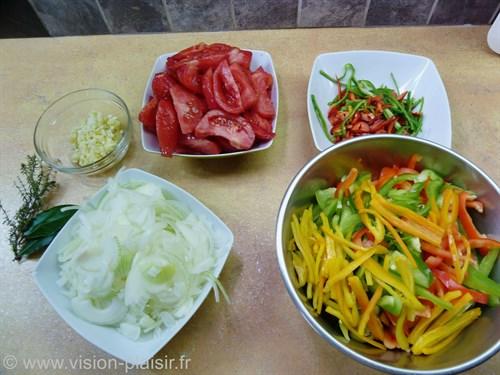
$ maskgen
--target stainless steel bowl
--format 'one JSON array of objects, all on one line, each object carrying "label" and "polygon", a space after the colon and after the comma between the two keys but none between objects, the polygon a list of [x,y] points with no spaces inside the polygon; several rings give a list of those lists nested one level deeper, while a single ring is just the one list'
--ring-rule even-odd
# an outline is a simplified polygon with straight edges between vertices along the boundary
[{"label": "stainless steel bowl", "polygon": [[[290,220],[293,211],[311,200],[317,188],[336,182],[353,167],[363,170],[379,171],[383,166],[405,163],[412,154],[417,153],[423,156],[422,165],[434,170],[455,184],[465,187],[477,193],[485,207],[485,214],[473,218],[482,232],[500,237],[500,190],[493,180],[477,167],[455,152],[431,142],[412,137],[389,135],[381,135],[352,139],[331,147],[318,155],[305,165],[291,182],[282,201],[278,216],[276,232],[277,254],[280,270],[289,294],[301,314],[316,332],[332,345],[361,363],[382,371],[399,374],[446,374],[464,371],[478,365],[497,353],[500,348],[500,310],[484,308],[481,317],[469,327],[462,332],[460,336],[449,348],[430,356],[415,356],[402,351],[388,351],[384,352],[353,340],[346,344],[340,331],[331,317],[315,314],[302,291],[294,288],[290,276],[292,270],[291,261],[286,250],[286,245],[291,237]],[[497,261],[494,278],[500,281],[500,267]]]}]

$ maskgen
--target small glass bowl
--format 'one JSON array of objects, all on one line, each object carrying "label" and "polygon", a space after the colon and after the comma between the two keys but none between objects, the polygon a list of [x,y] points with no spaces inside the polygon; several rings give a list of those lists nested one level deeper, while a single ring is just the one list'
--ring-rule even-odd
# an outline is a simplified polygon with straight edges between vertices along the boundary
[{"label": "small glass bowl", "polygon": [[[39,157],[53,168],[64,173],[79,175],[88,175],[95,174],[111,167],[121,160],[127,152],[131,140],[132,130],[132,123],[128,109],[124,101],[114,93],[103,89],[89,88],[71,92],[53,102],[42,114],[37,123],[34,134],[34,146]],[[123,134],[114,149],[105,156],[93,163],[83,166],[79,166],[72,162],[73,146],[71,142],[71,131],[80,125],[92,111],[101,112],[104,116],[113,115],[117,117],[123,126]]]}]

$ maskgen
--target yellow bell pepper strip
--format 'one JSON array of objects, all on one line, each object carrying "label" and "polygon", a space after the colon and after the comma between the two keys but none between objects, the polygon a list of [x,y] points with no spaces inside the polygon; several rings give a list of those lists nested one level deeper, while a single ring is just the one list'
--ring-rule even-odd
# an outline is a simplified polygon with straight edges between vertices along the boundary
[{"label": "yellow bell pepper strip", "polygon": [[407,260],[401,256],[397,256],[395,261],[397,269],[405,285],[409,290],[412,294],[415,294],[415,287],[414,282],[413,275],[411,271],[411,266]]},{"label": "yellow bell pepper strip", "polygon": [[466,312],[458,318],[443,326],[430,330],[422,335],[412,347],[412,352],[415,354],[422,354],[425,347],[432,347],[444,339],[464,329],[481,315],[481,308],[476,308]]},{"label": "yellow bell pepper strip", "polygon": [[374,275],[377,278],[393,287],[401,292],[406,300],[407,304],[413,309],[417,311],[421,311],[425,310],[425,308],[403,283],[390,273],[383,269],[377,262],[372,259],[369,259],[362,265]]},{"label": "yellow bell pepper strip", "polygon": [[415,261],[408,248],[397,232],[391,224],[386,220],[377,212],[375,210],[367,209],[363,209],[363,212],[371,213],[372,214],[379,219],[382,223],[387,228],[402,251],[406,256],[412,265],[416,267],[417,266]]},{"label": "yellow bell pepper strip", "polygon": [[[361,307],[361,311],[365,312],[369,304],[369,300],[360,280],[357,276],[352,276],[348,278],[348,283],[356,298],[357,304]],[[383,340],[384,334],[382,325],[380,321],[376,315],[372,312],[369,317],[367,325],[370,331],[374,337],[380,340]]]},{"label": "yellow bell pepper strip", "polygon": [[469,308],[472,304],[472,297],[468,292],[453,302],[453,308],[445,312],[431,325],[429,329],[431,330],[438,327],[442,326],[451,321],[456,317],[460,315]]},{"label": "yellow bell pepper strip", "polygon": [[[293,236],[298,247],[304,259],[307,270],[308,282],[311,284],[315,282],[314,275],[314,261],[312,255],[311,250],[301,231],[298,218],[295,214],[292,216],[292,220],[291,227]],[[302,220],[304,220],[304,215],[307,209],[302,216]]]},{"label": "yellow bell pepper strip", "polygon": [[409,347],[408,339],[405,334],[404,331],[403,326],[406,319],[406,308],[403,308],[401,313],[397,320],[395,332],[396,340],[398,344],[399,347],[403,350],[408,352],[410,348]]},{"label": "yellow bell pepper strip", "polygon": [[452,256],[452,260],[453,266],[455,273],[455,277],[458,283],[462,283],[463,282],[460,264],[460,259],[457,247],[455,241],[454,237],[449,228],[447,228],[447,234],[446,232],[448,244]]},{"label": "yellow bell pepper strip", "polygon": [[382,294],[382,289],[379,285],[373,294],[373,295],[368,304],[367,308],[364,310],[359,323],[358,328],[358,333],[361,337],[365,335],[366,324],[367,325],[370,315],[375,308],[376,305]]},{"label": "yellow bell pepper strip", "polygon": [[355,328],[348,324],[345,319],[339,311],[335,310],[329,306],[324,310],[328,313],[334,316],[338,319],[342,321],[346,327],[353,335],[355,337],[359,340],[370,344],[375,347],[385,351],[386,350],[385,346],[378,342],[368,337],[359,335]]},{"label": "yellow bell pepper strip", "polygon": [[[372,208],[376,211],[389,222],[394,226],[407,233],[415,237],[417,237],[432,244],[432,245],[439,246],[441,242],[442,234],[438,234],[407,221],[402,220],[390,211],[383,206],[382,203],[375,199],[371,201]],[[431,224],[433,222],[427,221]]]},{"label": "yellow bell pepper strip", "polygon": [[451,342],[455,340],[457,336],[462,332],[459,330],[453,334],[432,347],[425,347],[422,349],[422,353],[427,355],[434,354],[442,350],[447,346],[451,344]]},{"label": "yellow bell pepper strip", "polygon": [[383,241],[385,234],[382,227],[377,220],[375,225],[373,225],[367,211],[365,211],[365,207],[363,203],[362,198],[363,191],[361,189],[357,189],[354,195],[354,203],[359,215],[362,222],[365,226],[370,231],[374,238],[374,243],[377,244]]},{"label": "yellow bell pepper strip", "polygon": [[[429,318],[424,318],[420,319],[416,326],[412,330],[408,338],[409,339],[409,343],[414,344],[416,341],[442,312],[445,308],[440,304],[436,304],[433,309]],[[450,304],[450,308],[453,308],[453,305],[449,302],[458,298],[462,295],[462,292],[457,290],[458,291],[447,292],[443,297],[443,302]]]},{"label": "yellow bell pepper strip", "polygon": [[368,259],[372,257],[376,250],[372,248],[372,249],[365,252],[359,257],[345,266],[343,268],[341,271],[328,280],[333,284],[337,282],[346,278],[360,266]]},{"label": "yellow bell pepper strip", "polygon": [[462,267],[460,271],[460,277],[459,279],[463,281],[464,280],[471,261],[472,256],[470,243],[469,242],[466,238],[465,236],[461,235],[461,239],[464,245],[465,249],[465,254],[462,258]]}]

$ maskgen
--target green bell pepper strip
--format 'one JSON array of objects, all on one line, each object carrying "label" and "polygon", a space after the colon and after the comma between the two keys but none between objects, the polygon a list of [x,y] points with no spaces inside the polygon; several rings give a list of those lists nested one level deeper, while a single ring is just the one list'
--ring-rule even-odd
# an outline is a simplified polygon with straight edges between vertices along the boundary
[{"label": "green bell pepper strip", "polygon": [[442,309],[451,310],[454,306],[449,302],[442,299],[438,297],[426,289],[420,286],[416,285],[415,287],[415,291],[416,295],[424,299],[428,300],[438,306],[444,308]]},{"label": "green bell pepper strip", "polygon": [[467,275],[465,279],[463,284],[468,287],[482,292],[491,296],[500,297],[500,283],[498,283],[494,280],[486,276],[474,267],[469,267],[467,271]]},{"label": "green bell pepper strip", "polygon": [[404,181],[414,181],[417,179],[418,175],[413,174],[409,173],[405,173],[407,174],[402,174],[396,177],[393,177],[388,181],[380,188],[379,193],[380,194],[385,197],[392,188],[397,184]]},{"label": "green bell pepper strip", "polygon": [[500,251],[500,248],[495,248],[488,251],[488,252],[481,261],[479,265],[479,272],[487,277],[491,272],[496,263],[497,258]]},{"label": "green bell pepper strip", "polygon": [[391,295],[385,295],[380,298],[380,299],[377,304],[379,306],[383,309],[390,313],[394,315],[400,315],[403,305],[403,303],[401,299]]}]

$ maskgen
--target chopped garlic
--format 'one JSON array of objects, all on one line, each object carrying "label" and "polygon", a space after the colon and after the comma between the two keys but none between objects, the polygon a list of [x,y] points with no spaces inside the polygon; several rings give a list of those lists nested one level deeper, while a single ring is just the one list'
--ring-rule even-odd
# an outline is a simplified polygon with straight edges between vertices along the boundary
[{"label": "chopped garlic", "polygon": [[70,141],[74,149],[72,156],[72,162],[81,166],[89,165],[101,159],[114,150],[122,136],[123,132],[123,126],[116,116],[110,114],[104,117],[101,112],[91,111],[87,119],[81,122],[80,126],[71,131]]}]

